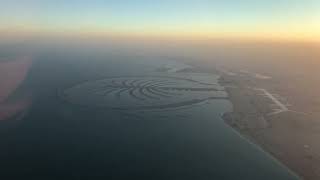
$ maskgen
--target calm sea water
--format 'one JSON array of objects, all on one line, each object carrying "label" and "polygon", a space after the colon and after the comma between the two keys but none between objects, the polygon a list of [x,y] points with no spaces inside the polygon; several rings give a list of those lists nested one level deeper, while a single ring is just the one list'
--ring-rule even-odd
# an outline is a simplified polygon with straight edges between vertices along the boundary
[{"label": "calm sea water", "polygon": [[[14,177],[46,177],[61,178],[66,177],[73,178],[104,177],[112,179],[267,179],[297,179],[297,177],[270,156],[243,138],[223,122],[220,115],[233,109],[223,88],[218,83],[218,76],[211,74],[184,72],[177,72],[172,69],[179,69],[179,63],[171,63],[170,59],[156,60],[142,57],[71,54],[45,54],[40,56],[34,61],[24,82],[12,96],[17,98],[24,91],[32,92],[32,104],[23,118],[15,122],[2,133],[4,138],[1,149],[1,170],[5,171],[4,175]],[[106,95],[109,88],[114,94]]]}]

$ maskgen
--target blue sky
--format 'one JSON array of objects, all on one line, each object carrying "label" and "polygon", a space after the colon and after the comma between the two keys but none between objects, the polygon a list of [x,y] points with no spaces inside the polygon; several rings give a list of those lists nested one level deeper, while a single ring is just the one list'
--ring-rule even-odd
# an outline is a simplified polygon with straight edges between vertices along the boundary
[{"label": "blue sky", "polygon": [[214,0],[67,0],[5,0],[0,7],[0,27],[5,28],[36,29],[46,31],[75,31],[120,32],[151,32],[168,33],[172,32],[176,33],[180,32],[215,33],[256,33],[280,32],[284,34],[286,30],[293,33],[315,33],[320,30],[319,26],[320,18],[320,0],[314,0],[223,0],[216,1]]}]

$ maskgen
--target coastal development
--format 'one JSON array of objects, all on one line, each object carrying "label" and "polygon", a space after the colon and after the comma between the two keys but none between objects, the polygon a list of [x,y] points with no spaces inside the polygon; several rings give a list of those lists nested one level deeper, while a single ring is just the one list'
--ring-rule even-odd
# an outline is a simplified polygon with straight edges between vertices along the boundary
[{"label": "coastal development", "polygon": [[272,104],[276,107],[275,108],[271,110],[274,111],[268,114],[269,115],[274,115],[285,112],[288,112],[289,110],[287,106],[288,105],[283,104],[280,100],[278,100],[274,94],[272,94],[265,89],[259,88],[255,88],[255,90],[260,91],[264,94],[261,94],[265,97],[270,99],[274,104]]},{"label": "coastal development", "polygon": [[[224,115],[225,122],[238,131],[244,136],[274,156],[291,169],[306,179],[320,179],[320,147],[318,142],[319,136],[318,126],[319,126],[317,110],[318,106],[306,104],[302,107],[300,98],[306,99],[315,94],[313,93],[295,96],[293,90],[298,90],[307,85],[301,85],[290,89],[286,83],[273,78],[263,78],[257,77],[255,73],[233,70],[232,71],[223,69],[221,72],[221,82],[227,90],[231,101],[234,105],[233,112]],[[302,83],[291,79],[286,82],[299,84]],[[311,87],[317,85],[314,82]]]}]

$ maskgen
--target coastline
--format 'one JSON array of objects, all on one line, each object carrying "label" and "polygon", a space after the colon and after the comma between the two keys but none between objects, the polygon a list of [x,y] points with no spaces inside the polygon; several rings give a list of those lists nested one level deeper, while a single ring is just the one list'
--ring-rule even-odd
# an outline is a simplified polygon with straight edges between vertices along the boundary
[{"label": "coastline", "polygon": [[[222,118],[225,123],[235,130],[246,139],[255,144],[268,153],[284,165],[303,179],[319,179],[320,175],[318,169],[320,163],[319,159],[316,158],[317,152],[311,152],[309,145],[305,145],[306,142],[299,136],[305,132],[296,124],[308,124],[302,120],[306,118],[299,114],[294,114],[291,112],[285,112],[274,115],[270,115],[270,99],[269,99],[258,94],[256,90],[250,87],[251,84],[241,79],[241,77],[231,76],[225,76],[221,73],[219,83],[226,88],[225,89],[233,106],[232,112],[223,113]],[[303,132],[300,135],[299,131]]]}]

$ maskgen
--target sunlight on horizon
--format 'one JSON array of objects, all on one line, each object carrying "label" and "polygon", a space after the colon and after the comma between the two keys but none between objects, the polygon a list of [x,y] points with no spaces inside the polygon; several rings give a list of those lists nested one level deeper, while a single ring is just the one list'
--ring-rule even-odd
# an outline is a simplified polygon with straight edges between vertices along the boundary
[{"label": "sunlight on horizon", "polygon": [[30,1],[10,1],[4,2],[0,9],[0,37],[57,36],[75,36],[100,37],[107,36],[130,37],[156,37],[202,39],[222,38],[223,39],[248,39],[308,41],[315,41],[320,42],[320,1],[312,0],[295,0],[265,1],[237,0],[221,2],[217,1],[202,0],[198,1],[190,0],[157,1],[139,0],[121,2],[115,1],[87,1],[83,0],[75,2],[70,1],[66,2],[62,1],[57,2],[48,0],[42,1],[32,0]]}]

